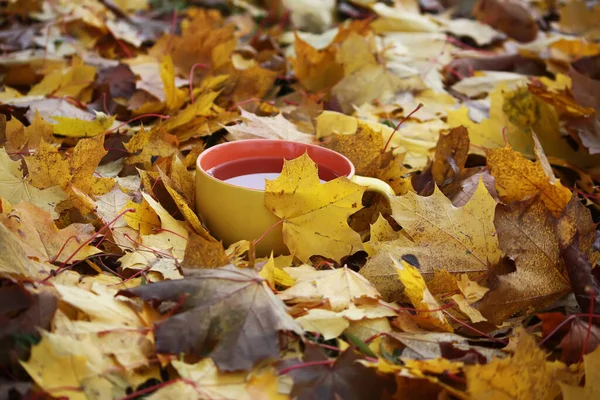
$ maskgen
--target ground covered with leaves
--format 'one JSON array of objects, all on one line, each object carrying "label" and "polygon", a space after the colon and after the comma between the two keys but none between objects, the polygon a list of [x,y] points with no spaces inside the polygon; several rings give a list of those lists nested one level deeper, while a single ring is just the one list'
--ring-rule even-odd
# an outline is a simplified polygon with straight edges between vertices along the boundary
[{"label": "ground covered with leaves", "polygon": [[[0,398],[136,399],[378,399],[598,399],[600,394],[600,294],[598,222],[600,210],[600,3],[581,0],[346,0],[185,1],[177,0],[2,0],[0,16]],[[376,194],[344,177],[320,184],[314,163],[307,155],[288,162],[279,178],[267,183],[264,205],[282,220],[273,229],[281,229],[290,254],[263,257],[254,250],[260,237],[226,245],[212,236],[195,207],[195,160],[204,150],[219,143],[258,138],[282,139],[318,144],[346,155],[360,175],[385,180],[397,195]]]}]

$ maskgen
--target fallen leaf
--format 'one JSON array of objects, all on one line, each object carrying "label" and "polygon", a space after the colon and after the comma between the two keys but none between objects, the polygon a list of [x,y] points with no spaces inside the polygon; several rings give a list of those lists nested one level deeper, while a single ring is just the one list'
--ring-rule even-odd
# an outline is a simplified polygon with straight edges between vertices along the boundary
[{"label": "fallen leaf", "polygon": [[[477,123],[473,122],[469,116],[469,109],[464,106],[456,110],[448,111],[448,124],[451,128],[459,126],[465,126],[468,130],[471,144],[487,148],[501,148],[506,146],[504,136],[512,148],[526,156],[533,155],[533,143],[530,130],[525,130],[520,128],[510,121],[508,113],[504,109],[510,106],[509,98],[515,93],[506,89],[505,85],[501,84],[490,94],[490,109],[489,118]],[[524,114],[521,108],[519,112],[523,119],[527,115],[533,114],[534,111]],[[537,134],[540,135],[539,129],[534,129]]]},{"label": "fallen leaf", "polygon": [[42,340],[32,348],[30,357],[27,362],[21,361],[22,366],[37,384],[47,392],[52,393],[56,396],[63,396],[77,400],[87,400],[88,396],[96,391],[108,391],[121,396],[125,395],[126,384],[110,376],[98,376],[99,371],[94,369],[94,364],[90,363],[85,352],[78,346],[69,347],[64,345],[69,343],[59,335],[42,331]]},{"label": "fallen leaf", "polygon": [[175,84],[175,73],[172,59],[170,55],[168,55],[163,57],[160,66],[160,76],[163,84],[165,96],[165,103],[168,110],[176,110],[180,108],[185,101],[187,94],[185,90],[177,88]]},{"label": "fallen leaf", "polygon": [[133,155],[127,158],[127,163],[132,164],[141,163],[145,169],[150,169],[155,157],[168,157],[176,153],[177,149],[178,141],[176,137],[168,133],[161,125],[157,125],[148,130],[143,129],[134,135],[129,142],[124,144],[125,149]]},{"label": "fallen leaf", "polygon": [[561,29],[567,33],[583,36],[592,41],[597,40],[600,36],[600,29],[597,24],[598,18],[600,18],[600,7],[597,3],[588,5],[584,0],[573,0],[560,6],[558,11],[560,16],[559,24]]},{"label": "fallen leaf", "polygon": [[395,243],[396,253],[413,254],[419,259],[422,274],[432,274],[435,269],[444,269],[452,273],[467,272],[474,273],[487,271],[487,266],[496,263],[501,255],[493,224],[495,202],[486,189],[481,180],[477,189],[467,205],[459,208],[454,207],[449,199],[445,197],[437,187],[431,197],[423,197],[411,192],[404,196],[391,198],[392,218],[403,227],[404,236]]},{"label": "fallen leaf", "polygon": [[0,220],[21,242],[21,246],[28,257],[43,262],[73,263],[101,252],[98,248],[88,244],[94,236],[94,229],[91,225],[74,223],[62,229],[58,229],[50,214],[28,202],[22,202],[14,206],[13,211],[6,215],[0,215]]},{"label": "fallen leaf", "polygon": [[558,361],[552,362],[546,360],[547,355],[542,350],[538,348],[533,337],[528,334],[523,328],[518,328],[516,332],[518,340],[517,347],[513,356],[505,359],[495,359],[484,365],[465,366],[465,373],[467,381],[467,393],[477,398],[502,399],[529,399],[533,397],[537,399],[555,399],[560,393],[559,383],[561,375],[567,373],[567,367]]},{"label": "fallen leaf", "polygon": [[42,143],[35,153],[31,156],[24,157],[29,171],[32,184],[37,187],[43,189],[56,185],[66,189],[70,184],[87,194],[101,195],[111,190],[115,183],[114,179],[94,176],[95,169],[107,152],[104,148],[104,135],[98,135],[92,138],[84,139],[79,141],[68,159],[64,159],[57,149],[48,144]]},{"label": "fallen leaf", "polygon": [[149,359],[154,351],[151,337],[144,330],[147,326],[143,319],[128,305],[126,299],[114,297],[117,289],[109,289],[96,283],[91,286],[90,291],[75,287],[58,284],[54,285],[60,296],[61,300],[80,310],[86,317],[79,320],[70,320],[66,317],[55,320],[55,333],[78,340],[89,340],[96,349],[106,357],[114,357],[121,366],[133,368],[149,366]]},{"label": "fallen leaf", "polygon": [[58,304],[57,298],[50,291],[31,292],[16,285],[11,286],[5,286],[0,289],[0,298],[2,298],[2,305],[0,309],[0,321],[3,328],[0,332],[0,338],[5,338],[10,335],[22,335],[37,334],[39,328],[48,330]]},{"label": "fallen leaf", "polygon": [[[168,301],[181,302],[175,314],[157,325],[154,330],[157,352],[166,353],[175,353],[188,352],[199,355],[210,353],[210,357],[221,371],[246,370],[265,358],[275,358],[279,356],[278,331],[283,330],[300,334],[303,330],[285,313],[285,307],[262,282],[254,271],[247,269],[243,270],[231,265],[216,269],[199,269],[188,272],[184,279],[160,282],[120,291],[122,295],[163,302]],[[231,315],[231,310],[239,310],[235,317]],[[218,331],[213,331],[212,326],[220,326]],[[200,316],[209,316],[208,320]]]},{"label": "fallen leaf", "polygon": [[259,117],[254,114],[241,109],[241,117],[244,123],[225,127],[229,135],[232,140],[255,139],[276,139],[289,140],[307,143],[313,142],[313,135],[299,131],[297,127],[292,123],[279,114],[274,117]]},{"label": "fallen leaf", "polygon": [[505,33],[510,37],[521,42],[529,42],[535,39],[537,35],[538,29],[533,11],[529,5],[513,0],[480,0],[476,2],[472,12],[479,21],[487,24]]},{"label": "fallen leaf", "polygon": [[361,199],[365,188],[342,177],[321,184],[318,176],[317,165],[305,154],[293,160],[286,160],[281,173],[276,180],[266,180],[265,203],[266,207],[277,216],[283,219],[283,232],[284,242],[291,252],[302,261],[306,261],[313,255],[317,254],[337,259],[362,249],[362,245],[359,235],[349,227],[346,221],[349,215],[362,208]]},{"label": "fallen leaf", "polygon": [[499,245],[504,253],[515,260],[516,271],[508,274],[497,276],[497,284],[477,303],[477,307],[487,319],[494,323],[499,324],[512,314],[532,308],[543,307],[568,292],[571,288],[569,281],[564,275],[564,263],[561,259],[556,234],[556,220],[540,199],[497,206],[494,222],[496,227]]},{"label": "fallen leaf", "polygon": [[593,353],[589,354],[583,356],[583,361],[586,374],[585,377],[585,386],[583,387],[560,383],[561,392],[565,400],[588,400],[595,399],[600,393],[597,382],[599,381],[594,378],[599,378],[598,373],[600,369],[598,365],[600,362],[599,358],[600,354],[600,350],[596,349]]},{"label": "fallen leaf", "polygon": [[54,208],[62,201],[68,199],[68,195],[58,185],[54,185],[41,190],[31,185],[24,177],[20,162],[11,160],[9,156],[4,149],[0,149],[0,196],[9,202],[15,204],[21,201],[27,201],[50,213],[53,218],[59,217]]},{"label": "fallen leaf", "polygon": [[207,239],[202,236],[192,232],[189,233],[189,234],[184,256],[181,264],[182,268],[216,268],[221,267],[230,263],[229,258],[226,254],[221,242],[213,238]]},{"label": "fallen leaf", "polygon": [[76,118],[72,118],[61,116],[53,116],[52,119],[58,123],[53,124],[53,133],[59,135],[70,137],[92,137],[105,132],[112,127],[115,120],[115,116],[108,116],[102,113],[96,113],[96,119],[92,121],[83,120]]},{"label": "fallen leaf", "polygon": [[183,259],[188,239],[188,233],[181,222],[172,217],[164,208],[161,204],[155,201],[152,197],[145,193],[141,193],[143,198],[160,218],[161,228],[153,230],[157,233],[140,236],[143,244],[151,249],[169,251],[176,258]]},{"label": "fallen leaf", "polygon": [[449,132],[440,134],[436,148],[433,162],[431,166],[433,177],[438,187],[442,187],[447,185],[455,180],[459,178],[467,160],[470,143],[467,129],[463,125],[450,130]]},{"label": "fallen leaf", "polygon": [[501,199],[508,203],[515,201],[526,200],[538,195],[550,211],[557,217],[563,211],[571,197],[571,192],[556,179],[540,144],[534,135],[535,149],[538,159],[535,163],[529,160],[508,146],[502,149],[492,149],[487,151],[487,164],[491,174],[496,179],[496,188]]},{"label": "fallen leaf", "polygon": [[340,311],[346,309],[353,303],[355,304],[361,301],[375,301],[381,297],[376,289],[364,277],[345,267],[327,271],[320,271],[306,265],[299,267],[284,268],[284,270],[294,278],[295,282],[294,286],[278,294],[279,298],[287,302],[294,303],[302,303],[325,302],[332,311]]},{"label": "fallen leaf", "polygon": [[592,323],[576,318],[572,323],[569,331],[562,339],[558,347],[562,350],[561,356],[561,360],[567,364],[576,363],[580,361],[581,357],[593,352],[600,344],[600,328]]},{"label": "fallen leaf", "polygon": [[313,347],[309,347],[304,354],[303,361],[297,360],[282,361],[279,365],[279,372],[284,372],[289,368],[288,374],[293,378],[294,384],[291,394],[292,398],[303,399],[313,399],[316,392],[320,397],[329,399],[340,398],[352,400],[373,396],[379,399],[386,391],[390,393],[390,385],[386,378],[379,375],[372,369],[366,367],[357,362],[360,359],[355,351],[351,348],[342,353],[338,358],[329,365],[318,364],[308,367],[296,369],[291,368],[296,365],[319,361],[323,362],[327,361],[327,357]]},{"label": "fallen leaf", "polygon": [[406,257],[398,261],[394,260],[394,264],[398,272],[399,278],[405,287],[405,293],[417,311],[414,318],[416,323],[422,327],[447,332],[453,332],[452,328],[449,324],[440,308],[440,304],[435,299],[428,289],[422,276],[417,268],[419,264],[413,265],[409,262],[405,261]]}]

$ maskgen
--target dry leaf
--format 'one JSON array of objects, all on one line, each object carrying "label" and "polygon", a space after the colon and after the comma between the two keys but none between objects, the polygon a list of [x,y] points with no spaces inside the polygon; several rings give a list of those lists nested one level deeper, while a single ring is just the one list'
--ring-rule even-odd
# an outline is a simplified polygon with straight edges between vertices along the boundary
[{"label": "dry leaf", "polygon": [[293,255],[304,261],[316,254],[338,259],[363,248],[359,235],[350,228],[346,221],[349,215],[362,208],[361,199],[365,188],[350,181],[343,177],[321,184],[318,176],[317,165],[305,154],[291,161],[286,160],[281,174],[276,180],[266,181],[265,204],[268,209],[283,220],[283,233],[284,241]]}]

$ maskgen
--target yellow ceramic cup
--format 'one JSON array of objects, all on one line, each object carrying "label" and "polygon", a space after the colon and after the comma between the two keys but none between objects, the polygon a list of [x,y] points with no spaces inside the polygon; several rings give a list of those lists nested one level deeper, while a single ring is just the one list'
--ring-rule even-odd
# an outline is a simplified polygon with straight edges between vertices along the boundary
[{"label": "yellow ceramic cup", "polygon": [[[234,141],[214,146],[202,152],[197,160],[196,179],[196,208],[212,235],[221,240],[226,246],[241,240],[257,240],[280,219],[264,206],[264,190],[253,189],[223,182],[227,179],[247,174],[271,172],[280,173],[284,159],[294,159],[305,153],[318,165],[321,179],[329,180],[339,176],[345,176],[356,183],[367,187],[367,190],[378,192],[387,195],[394,195],[393,189],[383,181],[373,178],[356,176],[354,166],[348,158],[334,151],[316,145],[280,140],[259,139]],[[256,244],[256,256],[268,256],[272,250],[275,254],[290,254],[283,242],[281,225],[277,225]],[[332,176],[322,176],[322,170]]]}]

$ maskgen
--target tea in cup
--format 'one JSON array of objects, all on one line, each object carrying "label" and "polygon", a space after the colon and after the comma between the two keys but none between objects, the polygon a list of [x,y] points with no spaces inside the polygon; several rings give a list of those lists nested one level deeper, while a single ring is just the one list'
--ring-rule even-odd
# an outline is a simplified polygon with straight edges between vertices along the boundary
[{"label": "tea in cup", "polygon": [[212,235],[221,240],[226,246],[244,239],[251,241],[262,238],[256,245],[256,256],[268,256],[272,251],[276,254],[290,254],[283,241],[281,225],[277,226],[261,238],[280,219],[265,207],[264,198],[266,180],[276,179],[282,170],[284,161],[294,159],[306,153],[318,166],[319,179],[322,183],[344,176],[370,190],[389,195],[394,195],[393,189],[383,181],[373,178],[354,176],[355,168],[348,158],[332,150],[312,144],[281,140],[257,139],[230,142],[214,146],[201,153],[196,163],[196,210],[202,217]]}]

